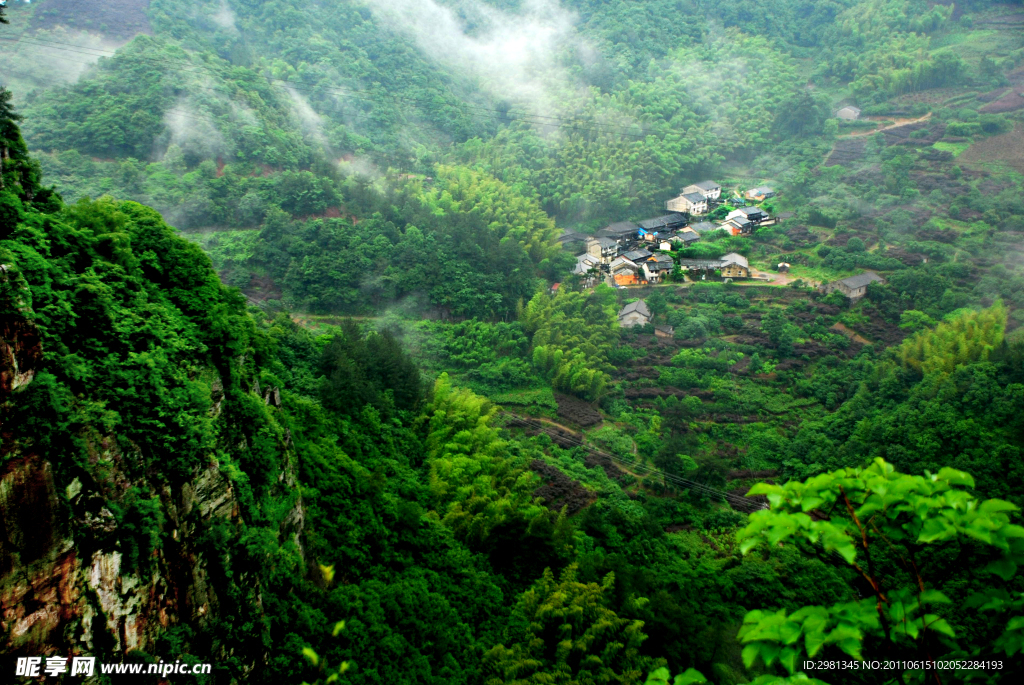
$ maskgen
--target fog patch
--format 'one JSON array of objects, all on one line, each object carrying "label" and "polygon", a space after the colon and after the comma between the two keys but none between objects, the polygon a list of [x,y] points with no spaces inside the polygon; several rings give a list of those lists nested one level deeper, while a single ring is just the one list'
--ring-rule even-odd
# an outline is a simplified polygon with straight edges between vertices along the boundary
[{"label": "fog patch", "polygon": [[463,17],[458,16],[453,8],[443,6],[435,0],[367,0],[367,5],[380,24],[413,39],[419,49],[433,60],[455,68],[477,80],[480,86],[493,96],[528,106],[532,115],[551,115],[557,112],[556,104],[574,86],[559,57],[570,47],[579,47],[580,40],[574,33],[575,15],[561,8],[556,0],[523,0],[521,13],[513,14],[490,7],[477,0],[464,0],[458,7]]},{"label": "fog patch", "polygon": [[76,82],[102,57],[109,57],[128,41],[111,39],[100,34],[59,27],[52,30],[38,32],[4,49],[7,54],[4,66],[4,80],[21,92],[33,88],[47,88]]},{"label": "fog patch", "polygon": [[160,160],[170,163],[179,164],[174,151],[179,149],[185,166],[193,166],[200,161],[217,158],[229,152],[230,148],[213,120],[185,100],[179,100],[175,106],[164,114],[163,122],[166,130],[165,138],[162,142],[166,149]]},{"label": "fog patch", "polygon": [[374,182],[384,182],[385,176],[380,170],[368,157],[360,156],[347,155],[338,161],[338,170],[344,176],[350,176]]},{"label": "fog patch", "polygon": [[324,133],[323,119],[309,104],[307,100],[291,86],[282,86],[289,96],[291,113],[298,123],[304,135],[309,139],[316,142],[322,149],[329,149],[330,146]]},{"label": "fog patch", "polygon": [[221,0],[219,8],[211,17],[214,23],[221,28],[232,33],[238,33],[235,15],[229,6],[226,0]]}]

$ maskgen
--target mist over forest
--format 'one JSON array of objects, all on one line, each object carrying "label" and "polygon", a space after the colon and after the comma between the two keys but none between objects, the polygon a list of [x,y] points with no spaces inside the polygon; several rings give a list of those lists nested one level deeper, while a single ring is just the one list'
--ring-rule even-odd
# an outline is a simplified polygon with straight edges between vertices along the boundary
[{"label": "mist over forest", "polygon": [[1024,674],[1024,49],[1024,5],[1018,0],[267,0],[8,0],[0,8],[0,666],[18,682],[423,685],[724,685],[1017,683]]}]

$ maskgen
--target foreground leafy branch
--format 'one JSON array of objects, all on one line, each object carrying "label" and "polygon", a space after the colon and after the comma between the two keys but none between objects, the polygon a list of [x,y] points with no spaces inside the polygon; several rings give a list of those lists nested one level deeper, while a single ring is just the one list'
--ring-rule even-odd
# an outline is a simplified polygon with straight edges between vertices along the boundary
[{"label": "foreground leafy branch", "polygon": [[[936,553],[946,546],[959,555],[967,545],[979,545],[989,561],[977,582],[989,585],[970,599],[967,605],[988,611],[1019,612],[1024,603],[1021,597],[995,585],[1000,581],[1011,582],[1024,558],[1024,528],[1011,522],[1010,515],[1018,507],[999,499],[979,500],[967,490],[975,486],[971,475],[949,468],[921,476],[904,475],[880,458],[867,467],[845,469],[782,485],[758,484],[750,493],[767,495],[772,509],[756,513],[738,535],[744,555],[765,542],[771,547],[793,543],[811,554],[835,560],[854,572],[861,599],[829,606],[806,606],[794,612],[750,611],[738,635],[744,644],[743,661],[749,669],[759,660],[768,668],[780,663],[788,677],[762,676],[757,683],[819,682],[802,672],[803,659],[849,657],[858,662],[875,659],[920,660],[971,656],[957,641],[957,633],[937,607],[951,603],[950,598],[934,587]],[[1002,635],[980,655],[990,657],[994,649],[1011,656],[1021,650],[1024,622],[1018,615],[1009,620]],[[926,676],[926,682],[943,682],[939,672],[908,668],[894,673],[894,680],[903,683]]]}]

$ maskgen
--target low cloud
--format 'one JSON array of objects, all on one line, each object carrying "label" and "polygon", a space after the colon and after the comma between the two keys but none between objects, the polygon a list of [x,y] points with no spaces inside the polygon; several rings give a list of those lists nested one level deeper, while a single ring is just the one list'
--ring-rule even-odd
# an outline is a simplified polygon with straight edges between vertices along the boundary
[{"label": "low cloud", "polygon": [[162,142],[166,150],[175,145],[184,156],[184,161],[188,163],[209,159],[214,159],[229,152],[229,146],[214,122],[185,100],[181,100],[172,108],[165,113],[163,122],[166,128],[166,137]]},{"label": "low cloud", "polygon": [[124,44],[124,40],[113,40],[98,34],[58,27],[49,31],[39,31],[14,45],[5,60],[3,79],[23,90],[33,87],[51,87],[75,82],[102,57],[106,57]]},{"label": "low cloud", "polygon": [[304,135],[324,149],[328,149],[330,147],[324,132],[323,119],[309,104],[303,96],[291,86],[283,86],[289,97],[291,113],[297,121]]},{"label": "low cloud", "polygon": [[226,0],[222,0],[218,9],[211,17],[214,23],[221,28],[233,33],[238,33],[235,15],[228,5]]},{"label": "low cloud", "polygon": [[565,10],[555,0],[524,0],[520,13],[515,14],[501,11],[475,0],[464,0],[456,10],[432,0],[367,0],[367,4],[378,22],[391,30],[409,36],[423,53],[438,62],[453,67],[477,80],[480,86],[495,97],[527,105],[535,116],[555,113],[558,100],[575,87],[560,60],[564,50],[581,44],[574,31],[575,15]]}]

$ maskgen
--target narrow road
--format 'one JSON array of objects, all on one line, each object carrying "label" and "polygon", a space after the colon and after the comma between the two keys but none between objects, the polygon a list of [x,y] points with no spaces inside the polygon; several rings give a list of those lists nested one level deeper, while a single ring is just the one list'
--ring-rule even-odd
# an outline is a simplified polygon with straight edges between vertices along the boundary
[{"label": "narrow road", "polygon": [[930,112],[923,116],[915,119],[896,119],[893,124],[871,130],[861,131],[857,131],[841,136],[837,138],[849,138],[870,135],[878,132],[896,128],[911,124],[922,122],[931,118],[932,113]]}]

